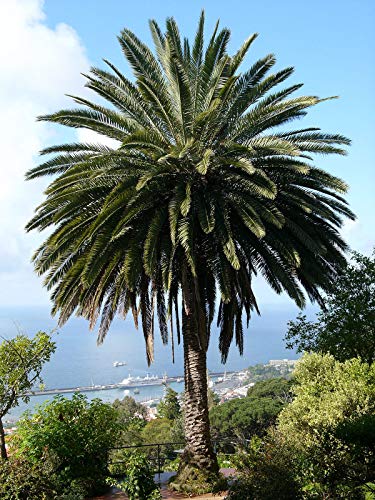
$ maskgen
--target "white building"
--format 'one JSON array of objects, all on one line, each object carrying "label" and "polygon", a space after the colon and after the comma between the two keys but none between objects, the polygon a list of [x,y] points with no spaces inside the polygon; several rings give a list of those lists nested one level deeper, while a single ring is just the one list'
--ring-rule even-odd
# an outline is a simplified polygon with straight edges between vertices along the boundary
[{"label": "white building", "polygon": [[268,364],[269,366],[280,367],[294,367],[296,363],[299,360],[295,360],[283,359],[281,360],[270,360]]}]

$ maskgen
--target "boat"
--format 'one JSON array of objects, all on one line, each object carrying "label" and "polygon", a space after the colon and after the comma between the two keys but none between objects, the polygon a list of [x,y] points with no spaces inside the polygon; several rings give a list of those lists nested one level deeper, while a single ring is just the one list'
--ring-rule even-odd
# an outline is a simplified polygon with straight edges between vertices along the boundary
[{"label": "boat", "polygon": [[137,388],[135,389],[134,389],[133,393],[135,394],[139,394],[140,392],[141,391]]},{"label": "boat", "polygon": [[183,378],[179,377],[181,378],[177,378],[176,381],[178,383],[179,383],[183,382]]},{"label": "boat", "polygon": [[134,381],[133,377],[129,376],[131,375],[129,373],[128,377],[123,379],[119,384],[122,385],[129,385]]},{"label": "boat", "polygon": [[127,363],[122,361],[115,361],[113,364],[114,367],[126,366]]}]

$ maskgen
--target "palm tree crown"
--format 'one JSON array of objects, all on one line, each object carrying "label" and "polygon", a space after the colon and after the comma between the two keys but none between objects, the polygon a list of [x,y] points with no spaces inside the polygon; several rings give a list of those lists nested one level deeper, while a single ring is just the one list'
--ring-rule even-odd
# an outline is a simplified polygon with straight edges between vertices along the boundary
[{"label": "palm tree crown", "polygon": [[76,128],[87,128],[118,141],[118,147],[83,143],[65,144],[46,148],[41,154],[55,154],[52,158],[28,172],[27,179],[51,174],[55,176],[27,229],[54,227],[53,231],[33,256],[38,274],[46,274],[45,283],[52,292],[54,311],[63,323],[74,313],[85,316],[93,327],[101,315],[98,341],[103,340],[116,313],[125,316],[131,309],[136,325],[140,313],[149,363],[153,360],[154,318],[156,313],[163,342],[169,341],[168,320],[180,339],[179,294],[190,283],[191,301],[183,300],[183,313],[196,306],[200,347],[207,350],[211,324],[215,315],[215,303],[219,301],[217,320],[220,331],[220,350],[224,361],[233,338],[242,353],[243,346],[243,311],[249,320],[252,310],[259,311],[252,287],[252,278],[258,271],[278,294],[285,290],[299,306],[304,306],[305,296],[322,303],[321,291],[327,290],[343,263],[346,246],[339,233],[343,216],[354,218],[341,195],[347,190],[343,181],[314,166],[310,154],[346,154],[342,147],[350,142],[343,136],[322,133],[318,127],[286,131],[286,124],[305,115],[308,108],[325,100],[314,96],[292,96],[302,85],[294,85],[274,90],[294,72],[291,67],[269,74],[276,58],[271,54],[259,60],[245,72],[239,74],[238,69],[256,36],[250,36],[232,57],[227,52],[230,30],[216,28],[205,46],[203,13],[192,46],[186,38],[182,40],[175,21],[168,18],[164,34],[155,21],[149,22],[156,55],[129,30],[123,30],[118,40],[134,74],[132,82],[107,60],[108,70],[92,68],[86,86],[108,102],[108,107],[77,97],[72,97],[81,106],[39,118]]}]

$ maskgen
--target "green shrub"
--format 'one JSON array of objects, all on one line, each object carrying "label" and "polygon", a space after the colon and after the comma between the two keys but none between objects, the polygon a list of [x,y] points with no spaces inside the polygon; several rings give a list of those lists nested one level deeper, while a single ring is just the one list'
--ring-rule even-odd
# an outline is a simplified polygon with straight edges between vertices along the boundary
[{"label": "green shrub", "polygon": [[319,444],[308,448],[301,454],[302,459],[299,472],[306,498],[330,498],[346,500],[352,500],[365,499],[365,485],[370,479],[374,477],[373,458],[373,454],[362,448],[363,454],[360,447],[356,451],[353,446],[349,445],[327,432],[320,436]]},{"label": "green shrub", "polygon": [[178,456],[175,458],[166,460],[163,467],[163,471],[168,472],[174,472],[178,470],[180,462],[180,457]]},{"label": "green shrub", "polygon": [[83,500],[86,496],[86,491],[79,481],[74,481],[59,490],[56,487],[55,474],[48,461],[42,459],[39,463],[33,464],[23,458],[13,456],[6,460],[0,460],[0,498],[3,500]]},{"label": "green shrub", "polygon": [[218,453],[217,455],[217,459],[219,467],[220,468],[230,468],[234,467],[234,465],[235,459],[234,454],[230,454]]},{"label": "green shrub", "polygon": [[112,486],[116,486],[123,490],[128,496],[130,500],[157,500],[162,499],[158,488],[154,481],[154,474],[148,458],[143,453],[131,451],[133,452],[124,452],[123,457],[125,464],[125,478],[119,482],[109,481]]},{"label": "green shrub", "polygon": [[103,491],[106,486],[108,455],[108,449],[116,444],[119,434],[116,409],[98,399],[89,402],[84,395],[75,394],[71,400],[58,396],[38,408],[34,414],[26,413],[19,423],[18,430],[14,440],[15,453],[21,456],[34,465],[44,460],[53,471],[53,478],[57,491],[61,492],[72,484],[77,485],[86,491],[87,496]]},{"label": "green shrub", "polygon": [[56,493],[53,482],[50,478],[51,471],[42,460],[39,464],[32,465],[23,459],[11,457],[7,460],[0,460],[0,498],[3,500],[49,500],[55,497]]},{"label": "green shrub", "polygon": [[295,397],[291,403],[283,409],[279,416],[278,429],[303,458],[300,475],[305,487],[306,494],[313,498],[338,498],[349,499],[365,498],[364,486],[375,479],[374,433],[375,413],[375,364],[369,365],[358,359],[353,359],[342,362],[337,361],[332,355],[321,355],[314,353],[304,356],[299,362],[294,372],[295,383],[292,389]]},{"label": "green shrub", "polygon": [[296,478],[296,467],[297,465],[295,455],[281,436],[274,432],[270,432],[268,436],[263,440],[257,437],[253,437],[247,450],[237,454],[233,458],[233,462],[238,473],[238,478],[230,489],[227,498],[229,500],[297,500],[302,498],[302,494],[299,482]]}]

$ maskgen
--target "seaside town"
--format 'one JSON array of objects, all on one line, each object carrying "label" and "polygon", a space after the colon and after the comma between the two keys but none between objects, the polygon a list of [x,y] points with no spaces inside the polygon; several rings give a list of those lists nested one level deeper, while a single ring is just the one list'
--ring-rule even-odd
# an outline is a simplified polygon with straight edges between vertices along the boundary
[{"label": "seaside town", "polygon": [[[219,404],[228,401],[238,398],[242,398],[247,395],[249,388],[253,387],[255,383],[259,381],[277,377],[289,378],[298,360],[282,359],[278,360],[270,360],[265,364],[258,364],[247,369],[236,372],[225,372],[220,375],[212,375],[208,374],[208,388],[217,396]],[[121,389],[123,396],[137,396],[141,393],[139,389],[143,386],[162,386],[165,388],[172,382],[176,382],[179,384],[183,381],[183,377],[159,377],[155,375],[147,375],[143,378],[137,377],[137,378],[129,376],[119,383],[105,386],[101,385],[85,388],[58,389],[31,391],[30,396],[37,394],[50,394],[52,398],[55,395],[69,393],[82,393],[94,391],[103,391],[110,390],[114,388]],[[139,402],[146,408],[147,416],[147,420],[152,420],[158,417],[158,412],[157,407],[163,396],[159,398],[148,399],[144,400],[141,398]],[[5,435],[10,435],[17,431],[17,427],[15,419],[4,419]],[[127,363],[121,362],[115,362],[114,366],[123,366]],[[132,393],[127,387],[134,387]],[[181,400],[181,393],[178,398]]]}]

